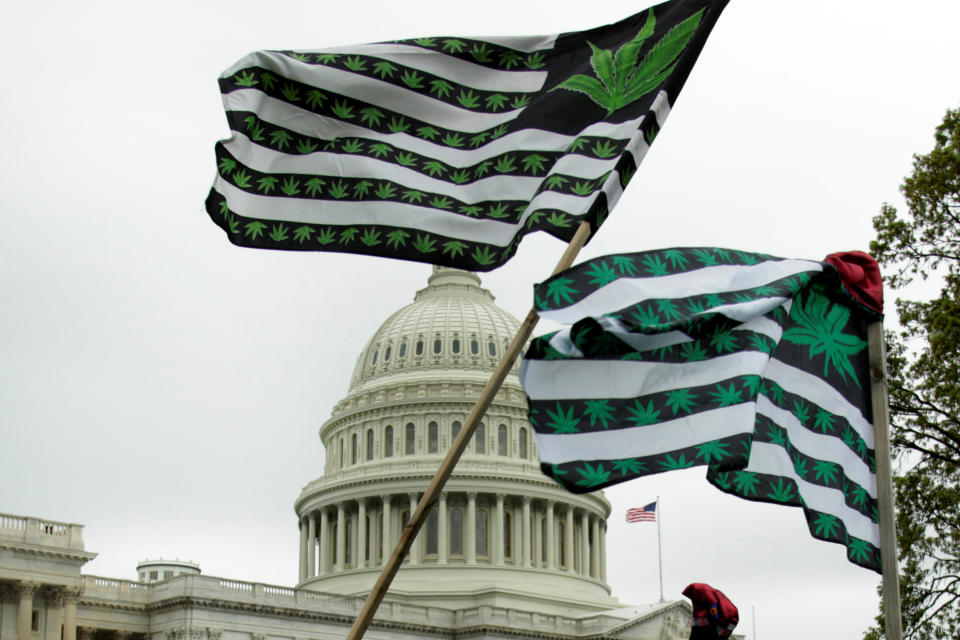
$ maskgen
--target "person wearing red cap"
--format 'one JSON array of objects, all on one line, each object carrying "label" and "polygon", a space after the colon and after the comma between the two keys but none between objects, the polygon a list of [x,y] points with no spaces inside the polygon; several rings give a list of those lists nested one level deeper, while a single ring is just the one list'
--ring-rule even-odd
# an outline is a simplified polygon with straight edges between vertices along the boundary
[{"label": "person wearing red cap", "polygon": [[739,622],[739,616],[737,608],[722,592],[704,583],[692,583],[685,588],[682,593],[692,601],[693,607],[690,640],[703,640],[726,639],[730,637],[733,630]]}]

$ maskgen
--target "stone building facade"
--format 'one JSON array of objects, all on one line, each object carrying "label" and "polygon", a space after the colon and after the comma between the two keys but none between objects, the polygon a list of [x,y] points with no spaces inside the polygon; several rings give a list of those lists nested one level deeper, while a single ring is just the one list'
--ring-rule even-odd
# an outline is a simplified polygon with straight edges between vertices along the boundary
[{"label": "stone building facade", "polygon": [[[347,394],[319,431],[327,456],[323,475],[306,485],[294,503],[300,535],[299,582],[294,586],[269,585],[201,575],[197,565],[164,561],[141,562],[137,581],[83,575],[80,568],[96,555],[83,549],[82,525],[0,514],[0,640],[321,640],[344,637],[397,541],[408,517],[520,323],[497,305],[475,274],[437,267],[412,302],[387,319],[360,353]],[[606,521],[611,507],[601,493],[571,495],[540,473],[523,393],[513,368],[419,534],[365,637],[370,638],[612,638],[638,640],[679,640],[688,637],[690,608],[686,600],[626,607],[613,597],[606,582]]]}]

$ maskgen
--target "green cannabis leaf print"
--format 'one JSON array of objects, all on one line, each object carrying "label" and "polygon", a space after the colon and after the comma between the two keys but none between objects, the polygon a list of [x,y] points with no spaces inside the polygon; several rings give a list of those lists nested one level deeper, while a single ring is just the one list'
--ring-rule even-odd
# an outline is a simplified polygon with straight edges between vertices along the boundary
[{"label": "green cannabis leaf print", "polygon": [[553,88],[575,91],[586,95],[597,104],[607,109],[607,115],[638,100],[661,84],[672,72],[679,57],[696,31],[703,13],[703,9],[678,24],[653,46],[638,65],[637,60],[645,41],[653,34],[655,27],[655,16],[651,7],[645,24],[633,39],[619,48],[615,54],[608,50],[601,49],[588,42],[593,54],[590,61],[596,77],[577,73]]}]

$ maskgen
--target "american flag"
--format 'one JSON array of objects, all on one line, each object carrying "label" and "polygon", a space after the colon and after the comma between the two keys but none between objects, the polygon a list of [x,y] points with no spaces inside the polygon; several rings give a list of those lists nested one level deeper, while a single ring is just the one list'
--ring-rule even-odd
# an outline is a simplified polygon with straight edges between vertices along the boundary
[{"label": "american flag", "polygon": [[649,521],[652,522],[656,522],[656,502],[647,505],[641,508],[634,507],[627,510],[626,515],[626,523],[645,522]]}]

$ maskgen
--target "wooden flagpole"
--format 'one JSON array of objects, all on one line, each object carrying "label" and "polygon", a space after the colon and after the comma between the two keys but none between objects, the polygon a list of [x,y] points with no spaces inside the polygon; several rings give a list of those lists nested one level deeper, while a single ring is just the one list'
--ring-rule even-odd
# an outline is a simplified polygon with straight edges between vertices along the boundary
[{"label": "wooden flagpole", "polygon": [[888,403],[886,358],[882,322],[870,323],[868,330],[868,343],[871,383],[871,391],[875,444],[881,561],[882,567],[882,598],[884,613],[885,636],[887,640],[903,640],[896,535],[889,430],[889,407]]},{"label": "wooden flagpole", "polygon": [[[540,317],[532,308],[527,315],[466,419],[461,430],[421,498],[383,570],[363,606],[348,635],[346,640],[361,640],[416,536],[425,520],[431,506],[435,502],[465,449],[476,427],[488,408],[513,364],[532,332]],[[551,276],[570,267],[580,250],[591,234],[590,225],[582,221]]]}]

